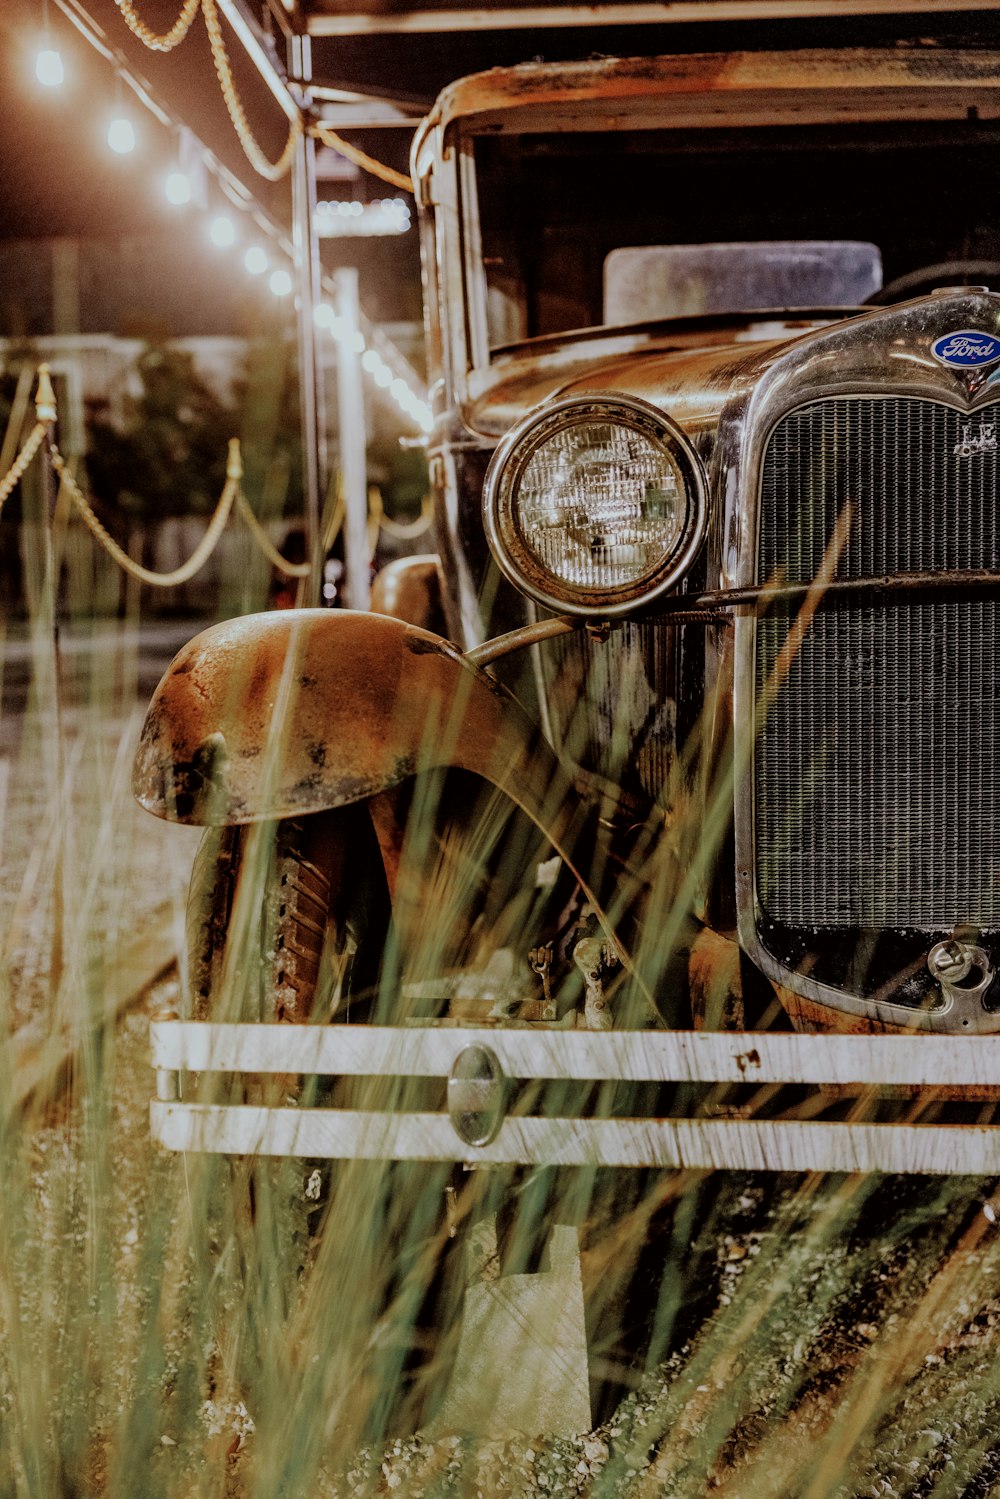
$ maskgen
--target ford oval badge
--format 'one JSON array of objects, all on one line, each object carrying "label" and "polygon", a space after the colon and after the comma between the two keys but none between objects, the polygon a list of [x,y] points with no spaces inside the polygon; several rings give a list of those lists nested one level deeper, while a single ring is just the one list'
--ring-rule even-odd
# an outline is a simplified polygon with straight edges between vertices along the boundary
[{"label": "ford oval badge", "polygon": [[962,369],[980,368],[1000,360],[1000,337],[980,331],[967,329],[953,332],[939,337],[931,346],[932,355],[944,365]]}]

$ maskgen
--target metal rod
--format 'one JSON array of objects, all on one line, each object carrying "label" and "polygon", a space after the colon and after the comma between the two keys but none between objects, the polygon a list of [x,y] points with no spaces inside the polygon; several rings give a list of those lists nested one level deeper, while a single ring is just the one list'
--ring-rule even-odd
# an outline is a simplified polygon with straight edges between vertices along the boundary
[{"label": "metal rod", "polygon": [[365,414],[360,355],[356,346],[356,335],[359,331],[358,270],[353,267],[343,267],[336,274],[336,308],[342,324],[343,336],[338,344],[337,375],[340,470],[344,501],[344,524],[345,600],[349,608],[366,610],[370,603],[370,564],[367,525],[367,484]]},{"label": "metal rod", "polygon": [[150,1031],[153,1065],[156,1069],[353,1076],[446,1077],[467,1047],[489,1048],[507,1077],[581,1081],[672,1082],[828,1085],[852,1087],[968,1088],[971,1092],[1000,1087],[1000,1035],[817,1035],[675,1031],[565,1031],[534,1026],[502,1029],[475,1027],[313,1026],[152,1020]]},{"label": "metal rod", "polygon": [[1000,1173],[1000,1128],[993,1126],[951,1126],[750,1120],[506,1118],[493,1142],[477,1148],[462,1142],[446,1114],[197,1105],[154,1101],[150,1105],[151,1134],[156,1141],[170,1150],[231,1154],[338,1159],[468,1161],[485,1164],[642,1167],[653,1166],[670,1169],[862,1173],[875,1172],[993,1176]]},{"label": "metal rod", "polygon": [[[823,599],[841,596],[917,593],[981,588],[1000,591],[1000,573],[984,571],[902,573],[888,576],[852,579],[832,579],[823,590]],[[712,591],[695,596],[676,596],[658,604],[657,609],[668,615],[689,611],[695,613],[758,604],[799,603],[811,595],[815,582],[796,582],[782,585],[765,584],[735,589]]]},{"label": "metal rod", "polygon": [[549,639],[572,633],[585,625],[586,621],[581,617],[565,615],[538,621],[487,641],[466,653],[464,659],[470,664],[481,669],[503,656]]},{"label": "metal rod", "polygon": [[[663,625],[696,624],[708,625],[726,620],[728,612],[746,606],[802,603],[814,589],[815,583],[793,583],[781,585],[764,584],[745,588],[711,591],[696,595],[677,595],[659,602],[656,614],[638,611],[628,618],[638,622]],[[980,572],[907,573],[876,578],[834,579],[825,586],[819,608],[829,599],[862,595],[895,595],[980,589],[1000,592],[1000,573]],[[591,617],[560,615],[529,624],[488,641],[466,653],[465,660],[479,669],[506,655],[553,638],[599,624],[612,630],[626,620],[601,621],[599,614]]]},{"label": "metal rod", "polygon": [[300,107],[289,91],[287,78],[270,41],[243,0],[218,0],[218,4],[235,32],[237,37],[261,78],[290,121],[297,121],[300,116]]},{"label": "metal rod", "polygon": [[321,272],[315,221],[315,140],[304,132],[297,144],[293,169],[293,235],[298,286],[297,319],[300,390],[300,411],[303,447],[304,514],[308,557],[312,565],[303,604],[314,604],[319,600],[324,564],[320,531],[321,486],[326,469],[321,370],[319,366],[314,311],[318,300]]},{"label": "metal rod", "polygon": [[358,11],[311,15],[307,22],[310,34],[317,37],[362,35],[553,29],[587,26],[659,24],[770,19],[816,18],[822,16],[957,12],[993,9],[997,0],[654,0],[650,3],[543,5],[489,9]]}]

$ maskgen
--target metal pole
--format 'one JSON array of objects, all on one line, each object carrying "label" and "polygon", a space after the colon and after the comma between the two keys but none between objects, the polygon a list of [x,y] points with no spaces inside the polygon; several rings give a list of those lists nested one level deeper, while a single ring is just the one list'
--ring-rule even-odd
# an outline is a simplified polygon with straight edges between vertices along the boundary
[{"label": "metal pole", "polygon": [[362,375],[358,346],[359,316],[358,270],[345,266],[336,273],[337,313],[341,321],[342,335],[338,344],[337,378],[340,469],[345,511],[343,531],[346,579],[345,600],[349,608],[364,610],[370,607],[370,565],[367,524],[367,479],[365,418]]},{"label": "metal pole", "polygon": [[314,312],[318,300],[321,281],[318,238],[315,231],[315,140],[304,132],[297,146],[293,171],[293,229],[298,285],[297,312],[301,419],[303,447],[303,474],[307,551],[312,567],[302,602],[308,606],[318,602],[324,562],[320,532],[321,473],[325,470],[325,436],[322,415],[321,374],[318,366]]},{"label": "metal pole", "polygon": [[[294,120],[300,106],[289,90],[287,73],[283,67],[273,39],[264,31],[248,0],[218,0],[219,5],[236,34],[249,59],[272,94],[289,119]],[[302,38],[308,45],[310,38]],[[293,42],[300,38],[292,37]]]}]

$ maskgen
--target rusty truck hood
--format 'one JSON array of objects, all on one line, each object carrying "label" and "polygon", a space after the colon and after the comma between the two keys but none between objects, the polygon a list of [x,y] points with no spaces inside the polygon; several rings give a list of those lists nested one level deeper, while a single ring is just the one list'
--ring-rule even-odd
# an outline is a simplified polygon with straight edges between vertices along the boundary
[{"label": "rusty truck hood", "polygon": [[725,400],[755,382],[763,368],[804,335],[855,315],[853,309],[824,310],[790,314],[685,319],[672,323],[621,329],[594,329],[562,336],[538,338],[500,350],[488,370],[475,372],[470,382],[470,397],[462,409],[465,424],[485,438],[498,438],[541,402],[572,393],[613,390],[634,395],[666,410],[691,433],[715,426]]}]

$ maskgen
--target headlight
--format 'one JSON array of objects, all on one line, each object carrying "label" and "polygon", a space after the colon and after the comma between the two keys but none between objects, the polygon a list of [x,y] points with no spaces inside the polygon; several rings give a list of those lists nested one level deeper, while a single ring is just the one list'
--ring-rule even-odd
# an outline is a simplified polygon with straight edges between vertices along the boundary
[{"label": "headlight", "polygon": [[656,408],[632,397],[611,395],[569,397],[535,413],[505,437],[491,462],[484,486],[485,531],[499,567],[517,587],[551,610],[587,615],[621,615],[676,585],[691,564],[704,534],[706,506],[702,468],[691,444],[676,424]]}]

